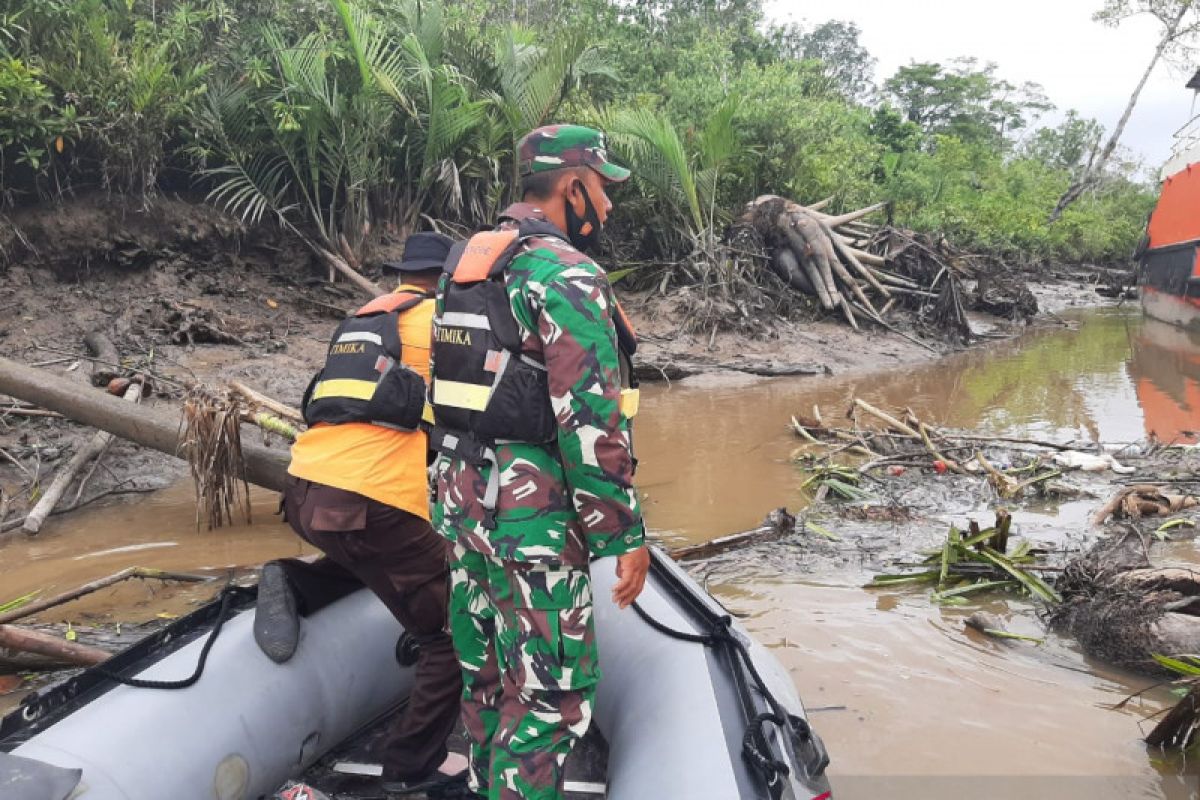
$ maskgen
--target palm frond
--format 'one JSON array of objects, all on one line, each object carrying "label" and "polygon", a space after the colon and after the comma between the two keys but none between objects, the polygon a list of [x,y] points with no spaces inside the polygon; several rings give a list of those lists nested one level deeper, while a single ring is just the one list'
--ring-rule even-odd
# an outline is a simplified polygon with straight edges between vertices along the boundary
[{"label": "palm frond", "polygon": [[258,224],[268,212],[273,213],[282,221],[293,207],[286,204],[285,200],[291,188],[289,163],[283,156],[270,157],[260,156],[247,163],[237,162],[205,171],[206,175],[218,181],[205,199],[239,217],[248,224]]},{"label": "palm frond", "polygon": [[675,127],[664,114],[645,108],[635,108],[613,112],[608,115],[606,127],[619,151],[624,154],[637,173],[651,181],[666,200],[680,206],[697,234],[705,228],[694,172],[683,143]]}]

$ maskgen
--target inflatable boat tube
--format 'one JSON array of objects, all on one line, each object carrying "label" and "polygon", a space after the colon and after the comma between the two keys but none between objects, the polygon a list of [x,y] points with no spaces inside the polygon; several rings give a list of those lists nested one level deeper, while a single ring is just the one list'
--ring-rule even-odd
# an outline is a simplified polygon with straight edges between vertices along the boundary
[{"label": "inflatable boat tube", "polygon": [[[0,771],[8,764],[27,776],[38,761],[61,783],[63,774],[78,777],[75,800],[257,800],[304,771],[321,756],[401,703],[411,685],[411,668],[400,667],[395,654],[401,627],[375,597],[363,589],[304,619],[300,644],[292,660],[278,665],[262,654],[253,639],[253,590],[225,590],[235,595],[207,606],[66,683],[31,696],[22,707],[0,721]],[[806,800],[829,797],[824,747],[807,722],[789,676],[715,601],[669,558],[654,550],[650,577],[636,609],[617,610],[610,601],[616,559],[603,559],[592,564],[602,674],[594,717],[609,746],[607,793],[609,800],[736,800],[740,798]],[[183,689],[156,689],[116,685],[105,672],[141,680],[172,681],[192,675],[207,644],[212,647],[199,680]],[[48,790],[44,796],[29,795],[27,800],[62,800]]]}]

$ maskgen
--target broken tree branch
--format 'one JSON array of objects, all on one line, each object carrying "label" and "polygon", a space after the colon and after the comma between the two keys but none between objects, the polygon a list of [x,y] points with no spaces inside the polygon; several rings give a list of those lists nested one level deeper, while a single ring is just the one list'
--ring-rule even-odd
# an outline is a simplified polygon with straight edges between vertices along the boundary
[{"label": "broken tree branch", "polygon": [[214,579],[210,576],[174,572],[138,567],[130,567],[119,572],[90,582],[47,599],[32,602],[5,614],[0,614],[0,626],[29,617],[49,609],[66,603],[132,578],[136,578],[193,583],[207,582]]},{"label": "broken tree branch", "polygon": [[[68,463],[55,477],[52,482],[27,516],[22,527],[28,534],[36,534],[81,469],[94,458],[98,458],[114,438],[113,434],[101,430],[95,434],[84,447],[77,451]],[[137,403],[141,396],[142,384],[134,382],[126,389],[123,399],[127,402]]]}]

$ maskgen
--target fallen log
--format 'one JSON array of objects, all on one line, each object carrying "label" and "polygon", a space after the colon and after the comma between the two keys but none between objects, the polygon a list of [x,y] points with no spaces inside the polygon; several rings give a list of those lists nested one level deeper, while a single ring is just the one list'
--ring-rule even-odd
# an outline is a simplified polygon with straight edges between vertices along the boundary
[{"label": "fallen log", "polygon": [[[28,534],[36,534],[79,472],[86,464],[102,455],[115,437],[110,433],[101,431],[96,433],[86,445],[76,452],[64,468],[57,474],[48,488],[26,517],[22,527]],[[123,399],[128,402],[137,403],[141,396],[142,384],[133,382],[125,391]]]},{"label": "fallen log", "polygon": [[107,660],[111,655],[103,650],[69,641],[37,631],[10,625],[0,625],[0,647],[26,653],[30,653],[60,660],[69,664],[81,666],[93,666]]},{"label": "fallen log", "polygon": [[796,520],[785,508],[779,508],[769,514],[761,526],[757,528],[720,537],[703,543],[672,549],[667,553],[676,561],[704,558],[708,558],[733,549],[757,544],[778,539],[794,531]]},{"label": "fallen log", "polygon": [[[182,436],[179,410],[141,405],[134,407],[113,396],[102,393],[81,392],[77,384],[48,372],[29,367],[0,356],[0,392],[57,412],[77,422],[103,430],[140,445],[180,458],[186,458],[186,443]],[[289,456],[287,451],[248,444],[242,446],[246,481],[273,490],[283,490]]]}]

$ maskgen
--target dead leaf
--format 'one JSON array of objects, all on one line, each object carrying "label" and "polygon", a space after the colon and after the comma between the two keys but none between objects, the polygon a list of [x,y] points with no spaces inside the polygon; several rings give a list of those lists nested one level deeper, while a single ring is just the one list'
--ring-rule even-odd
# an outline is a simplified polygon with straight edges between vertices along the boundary
[{"label": "dead leaf", "polygon": [[278,302],[272,299],[267,299],[266,302],[267,306],[273,309],[278,308]]},{"label": "dead leaf", "polygon": [[0,675],[0,695],[8,694],[20,688],[23,682],[23,678],[18,675]]}]

